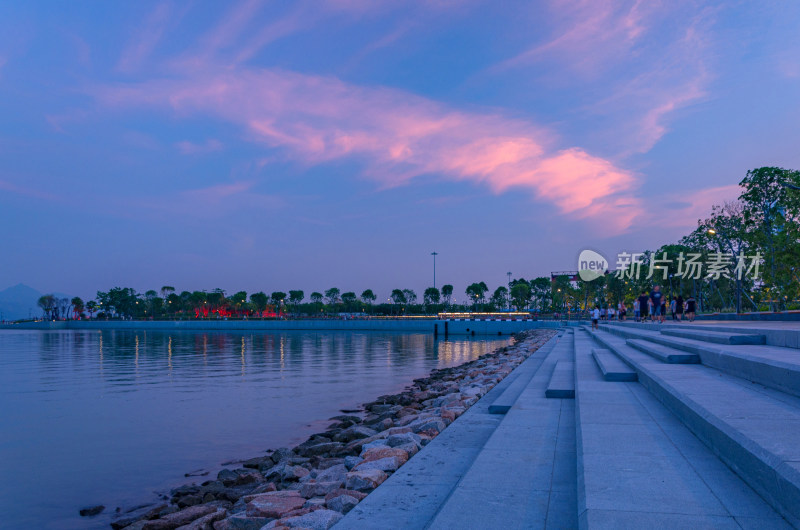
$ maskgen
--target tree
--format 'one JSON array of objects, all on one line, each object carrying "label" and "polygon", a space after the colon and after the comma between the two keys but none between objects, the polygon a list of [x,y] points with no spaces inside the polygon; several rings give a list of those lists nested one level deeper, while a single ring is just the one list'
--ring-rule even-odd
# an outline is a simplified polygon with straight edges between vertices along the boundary
[{"label": "tree", "polygon": [[53,294],[48,294],[42,296],[38,298],[37,305],[43,310],[44,318],[49,320],[53,318],[53,312],[56,307],[56,300]]},{"label": "tree", "polygon": [[504,286],[498,286],[494,292],[491,298],[491,303],[496,309],[505,307],[508,297],[508,289]]},{"label": "tree", "polygon": [[168,299],[169,295],[175,292],[175,288],[171,286],[166,285],[161,287],[161,298],[166,299],[164,300]]},{"label": "tree", "polygon": [[246,309],[248,297],[246,291],[240,291],[233,294],[230,298],[230,302],[233,307],[235,311],[240,312],[245,309]]},{"label": "tree", "polygon": [[250,300],[255,310],[258,312],[259,316],[263,316],[263,314],[267,307],[269,299],[267,295],[263,292],[258,292],[250,295]]},{"label": "tree", "polygon": [[439,290],[434,287],[428,287],[424,292],[423,298],[426,308],[426,312],[433,304],[439,304],[441,298]]},{"label": "tree", "polygon": [[528,282],[531,289],[531,298],[537,310],[544,312],[548,309],[549,302],[552,298],[551,285],[551,279],[547,277],[538,277]]},{"label": "tree", "polygon": [[71,303],[73,310],[73,318],[76,319],[83,313],[85,309],[83,300],[78,296],[72,298]]},{"label": "tree", "polygon": [[91,301],[86,302],[86,309],[89,313],[90,318],[93,318],[93,315],[96,310],[97,306],[97,302],[93,300],[89,300]]},{"label": "tree", "polygon": [[357,295],[353,292],[346,292],[341,295],[342,302],[343,302],[345,306],[345,312],[353,310],[353,306],[357,301]]},{"label": "tree", "polygon": [[310,296],[310,298],[312,302],[317,304],[321,303],[323,299],[323,295],[321,293],[317,292],[312,292]]},{"label": "tree", "polygon": [[390,296],[394,304],[400,305],[401,304],[405,304],[407,300],[403,291],[399,289],[393,289]]},{"label": "tree", "polygon": [[287,298],[287,294],[284,292],[277,291],[271,293],[270,297],[274,305],[278,308],[284,303]]},{"label": "tree", "polygon": [[370,305],[375,301],[377,297],[376,296],[371,289],[366,289],[366,290],[362,292],[360,297],[363,303]]},{"label": "tree", "polygon": [[518,311],[524,310],[530,301],[532,291],[529,283],[523,280],[524,281],[512,282],[510,296],[513,304]]},{"label": "tree", "polygon": [[405,298],[408,305],[413,305],[416,303],[417,297],[416,293],[411,289],[404,289],[403,292]]},{"label": "tree", "polygon": [[484,300],[485,294],[488,290],[488,288],[484,282],[480,282],[476,283],[472,283],[466,288],[465,292],[473,304],[474,308],[478,303],[482,303]]},{"label": "tree", "polygon": [[304,291],[300,290],[289,290],[289,298],[290,302],[296,306],[301,303],[304,298]]},{"label": "tree", "polygon": [[325,291],[325,296],[327,300],[329,305],[334,306],[340,302],[340,290],[334,287],[329,289]]},{"label": "tree", "polygon": [[444,299],[445,305],[449,306],[451,301],[452,294],[454,289],[452,285],[446,284],[442,286],[441,294]]}]

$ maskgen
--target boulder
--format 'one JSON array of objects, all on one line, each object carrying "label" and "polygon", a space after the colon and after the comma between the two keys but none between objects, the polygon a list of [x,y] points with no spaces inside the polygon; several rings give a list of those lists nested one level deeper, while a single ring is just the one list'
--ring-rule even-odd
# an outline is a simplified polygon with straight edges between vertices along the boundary
[{"label": "boulder", "polygon": [[367,469],[365,470],[355,470],[347,473],[345,483],[346,489],[352,489],[360,491],[370,491],[378,486],[385,481],[388,476],[386,473],[378,469]]},{"label": "boulder", "polygon": [[363,461],[363,458],[362,458],[358,456],[348,456],[343,460],[346,460],[344,464],[348,471],[358,464]]},{"label": "boulder", "polygon": [[317,444],[301,447],[299,451],[299,454],[306,456],[327,455],[336,453],[342,446],[342,444],[338,442],[325,442]]},{"label": "boulder", "polygon": [[292,528],[301,528],[315,530],[328,530],[342,519],[343,515],[336,511],[325,509],[320,509],[301,516],[292,517],[284,519],[280,522],[285,526]]},{"label": "boulder", "polygon": [[355,498],[360,501],[364,499],[368,495],[359,491],[344,489],[338,489],[328,494],[325,498],[326,502],[331,500],[336,497],[342,495],[348,495]]},{"label": "boulder", "polygon": [[187,525],[192,522],[204,516],[217,511],[216,507],[210,506],[203,505],[199,506],[193,506],[174,513],[169,514],[159,519],[151,520],[142,526],[143,530],[173,530],[181,526]]},{"label": "boulder", "polygon": [[225,518],[227,511],[221,508],[213,512],[197,519],[189,524],[178,527],[177,530],[214,530],[214,522],[220,521]]},{"label": "boulder", "polygon": [[318,472],[317,473],[315,479],[319,482],[325,482],[336,481],[343,482],[346,474],[348,470],[344,464],[338,464]]},{"label": "boulder", "polygon": [[259,517],[248,517],[242,514],[235,514],[237,515],[232,515],[225,519],[214,523],[213,530],[259,530],[271,521],[271,518]]},{"label": "boulder", "polygon": [[377,434],[377,431],[362,425],[355,425],[346,429],[333,437],[334,441],[339,442],[347,443],[354,440],[359,439],[367,438],[376,434]]},{"label": "boulder", "polygon": [[308,470],[301,466],[295,466],[286,461],[276,464],[276,465],[264,473],[264,478],[269,481],[273,481],[277,480],[284,481],[295,481],[309,474]]},{"label": "boulder", "polygon": [[318,496],[324,496],[342,486],[344,481],[344,475],[341,480],[322,482],[311,481],[300,485],[299,490],[298,490],[301,496],[306,499]]},{"label": "boulder", "polygon": [[401,460],[401,465],[408,460],[408,453],[401,449],[385,446],[381,447],[374,447],[362,452],[361,457],[367,462],[389,457],[396,457]]},{"label": "boulder", "polygon": [[105,505],[95,505],[97,506],[88,507],[80,509],[79,512],[80,516],[87,517],[94,516],[99,514],[105,509]]},{"label": "boulder", "polygon": [[155,518],[164,510],[168,508],[168,504],[160,504],[156,505],[149,505],[135,508],[115,517],[110,524],[114,530],[119,530],[141,520],[147,520]]},{"label": "boulder", "polygon": [[[365,461],[354,467],[353,471],[378,470],[386,472],[394,472],[406,461],[394,456],[387,457],[369,461]],[[407,459],[407,454],[405,458]]]},{"label": "boulder", "polygon": [[349,495],[340,495],[326,502],[326,506],[330,509],[344,514],[348,513],[350,510],[358,504],[359,500]]},{"label": "boulder", "polygon": [[247,502],[246,509],[247,516],[252,517],[263,517],[280,518],[286,513],[302,507],[306,499],[302,497],[299,492],[290,490],[284,490],[261,494]]}]

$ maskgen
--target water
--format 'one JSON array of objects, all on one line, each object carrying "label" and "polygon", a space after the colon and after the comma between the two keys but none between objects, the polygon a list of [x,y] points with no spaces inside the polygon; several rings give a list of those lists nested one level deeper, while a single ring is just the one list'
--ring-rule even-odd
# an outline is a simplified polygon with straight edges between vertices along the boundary
[{"label": "water", "polygon": [[[223,462],[257,456],[267,449],[293,445],[330,424],[326,420],[343,409],[352,409],[383,394],[398,392],[433,369],[462,364],[507,343],[509,339],[464,339],[444,341],[422,334],[335,332],[256,333],[105,331],[1,331],[0,344],[0,528],[107,528],[114,509],[155,501],[157,492],[165,492],[178,485],[207,478],[184,478],[184,473],[202,469],[214,476]],[[92,519],[78,517],[78,508],[104,503],[107,511]]]}]

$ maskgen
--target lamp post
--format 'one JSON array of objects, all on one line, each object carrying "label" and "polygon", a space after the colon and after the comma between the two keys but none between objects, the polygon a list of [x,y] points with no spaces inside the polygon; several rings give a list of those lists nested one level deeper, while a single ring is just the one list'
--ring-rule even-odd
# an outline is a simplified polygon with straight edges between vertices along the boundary
[{"label": "lamp post", "polygon": [[434,290],[436,287],[436,256],[439,254],[435,251],[430,254],[433,256],[433,284]]},{"label": "lamp post", "polygon": [[[738,264],[738,252],[734,248],[730,240],[723,231],[717,228],[709,228],[707,232],[710,235],[714,235],[719,234],[728,245],[732,252],[734,259]],[[741,313],[741,274],[740,272],[736,274],[736,294],[735,301],[737,314]]]}]

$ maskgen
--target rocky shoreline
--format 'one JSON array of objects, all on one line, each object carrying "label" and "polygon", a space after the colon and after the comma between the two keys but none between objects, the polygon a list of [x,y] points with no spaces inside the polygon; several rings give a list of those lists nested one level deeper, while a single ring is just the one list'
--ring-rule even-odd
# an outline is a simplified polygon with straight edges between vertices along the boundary
[{"label": "rocky shoreline", "polygon": [[[373,490],[555,334],[555,330],[532,330],[514,335],[514,343],[456,367],[432,371],[428,377],[417,379],[401,393],[383,396],[363,406],[363,413],[334,416],[333,423],[325,432],[313,435],[293,449],[281,448],[239,463],[241,467],[221,470],[215,479],[174,488],[163,503],[145,506],[115,514],[111,524],[113,530],[249,530],[295,528],[329,529]],[[94,515],[104,508],[99,506],[81,510],[81,515]]]}]

